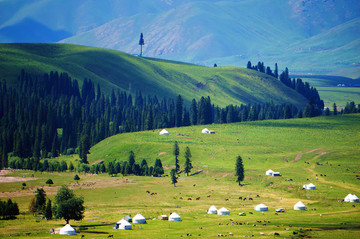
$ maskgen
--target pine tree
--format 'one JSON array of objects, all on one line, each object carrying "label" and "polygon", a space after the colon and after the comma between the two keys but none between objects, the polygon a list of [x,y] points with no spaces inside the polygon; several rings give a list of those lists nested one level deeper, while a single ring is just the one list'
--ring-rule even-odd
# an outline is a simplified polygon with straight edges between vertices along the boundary
[{"label": "pine tree", "polygon": [[87,158],[87,154],[89,154],[90,146],[90,140],[88,135],[86,134],[85,134],[81,137],[80,141],[79,150],[79,156],[81,160],[80,162],[83,163],[88,164]]},{"label": "pine tree", "polygon": [[333,105],[333,115],[337,115],[338,111],[337,113],[337,106],[335,102]]},{"label": "pine tree", "polygon": [[126,173],[129,174],[133,173],[132,170],[133,166],[135,163],[135,156],[133,151],[130,151],[129,153],[129,157],[128,162],[129,168],[130,170]]},{"label": "pine tree", "polygon": [[176,119],[176,127],[180,127],[182,126],[183,110],[183,100],[181,96],[182,95],[178,95],[177,99],[176,100],[176,112],[175,110],[176,117],[175,115]]},{"label": "pine tree", "polygon": [[109,162],[108,165],[108,173],[111,177],[112,176],[117,173],[115,173],[115,168],[112,162]]},{"label": "pine tree", "polygon": [[238,156],[236,162],[235,173],[236,171],[235,176],[237,176],[237,180],[236,180],[239,184],[240,185],[241,185],[241,181],[245,180],[244,179],[244,168],[241,156]]},{"label": "pine tree", "polygon": [[46,205],[45,214],[45,218],[49,220],[52,219],[52,214],[53,216],[52,209],[51,201],[49,198]]},{"label": "pine tree", "polygon": [[35,206],[36,212],[44,212],[46,201],[46,195],[45,191],[41,188],[36,188],[38,189],[34,192],[36,193],[35,198]]},{"label": "pine tree", "polygon": [[185,157],[186,161],[185,159],[184,171],[187,175],[188,177],[188,175],[191,171],[191,170],[193,167],[191,163],[191,162],[190,158],[192,157],[191,152],[189,147],[186,147],[185,153]]},{"label": "pine tree", "polygon": [[278,78],[278,66],[276,62],[275,64],[274,77],[277,78]]},{"label": "pine tree", "polygon": [[176,140],[174,143],[173,153],[175,156],[175,171],[176,173],[179,172],[180,169],[179,164],[178,157],[180,152],[179,148],[178,143]]},{"label": "pine tree", "polygon": [[191,125],[196,125],[198,122],[198,114],[197,103],[195,99],[193,99],[191,103],[190,110],[191,121]]},{"label": "pine tree", "polygon": [[175,187],[177,182],[179,181],[177,181],[176,170],[174,169],[172,169],[170,173],[171,181],[171,182],[174,186]]},{"label": "pine tree", "polygon": [[78,180],[80,180],[80,178],[77,174],[74,176],[74,180],[78,183]]},{"label": "pine tree", "polygon": [[142,56],[142,47],[145,43],[144,42],[143,33],[141,33],[139,41],[139,45],[141,46],[140,56]]}]

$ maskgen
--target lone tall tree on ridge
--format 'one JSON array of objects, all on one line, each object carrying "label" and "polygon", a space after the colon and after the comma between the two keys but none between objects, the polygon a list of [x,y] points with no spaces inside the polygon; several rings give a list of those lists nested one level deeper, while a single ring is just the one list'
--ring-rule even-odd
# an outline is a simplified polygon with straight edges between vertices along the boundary
[{"label": "lone tall tree on ridge", "polygon": [[145,43],[144,42],[143,33],[141,33],[140,37],[139,44],[141,47],[140,57],[141,55],[142,57],[142,47]]}]

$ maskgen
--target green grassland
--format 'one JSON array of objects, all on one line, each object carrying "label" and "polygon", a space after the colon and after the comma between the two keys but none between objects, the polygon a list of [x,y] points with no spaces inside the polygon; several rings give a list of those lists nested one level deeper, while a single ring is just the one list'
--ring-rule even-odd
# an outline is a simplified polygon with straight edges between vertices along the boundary
[{"label": "green grassland", "polygon": [[82,82],[84,78],[90,79],[101,86],[106,93],[110,93],[113,88],[133,93],[139,90],[145,95],[155,95],[159,98],[166,97],[174,98],[180,93],[188,104],[194,98],[198,99],[202,96],[210,96],[213,103],[223,106],[230,104],[253,103],[263,103],[272,101],[276,104],[289,103],[302,107],[307,101],[303,96],[281,84],[278,80],[265,74],[250,70],[236,67],[206,67],[178,62],[139,57],[117,51],[76,45],[62,44],[0,44],[0,80],[6,79],[9,85],[15,85],[20,71],[24,69],[28,72],[41,75],[45,72],[56,71],[69,73],[72,78]]},{"label": "green grassland", "polygon": [[[348,102],[353,101],[357,104],[360,102],[360,87],[347,87],[349,85],[360,84],[360,79],[353,79],[344,77],[330,76],[318,76],[310,77],[294,76],[294,78],[302,78],[304,82],[309,82],[311,86],[316,87],[322,100],[324,101],[325,107],[333,108],[333,103],[336,103],[338,107],[343,108]],[[338,84],[345,84],[346,87],[341,87],[337,87]]]},{"label": "green grassland", "polygon": [[[337,199],[342,199],[349,193],[360,195],[360,181],[356,176],[360,170],[359,156],[360,134],[359,114],[299,119],[262,121],[219,125],[206,125],[208,129],[215,130],[216,134],[201,134],[201,129],[206,126],[197,126],[168,129],[170,136],[160,136],[158,130],[117,135],[106,139],[93,147],[89,156],[90,163],[103,158],[107,162],[117,159],[127,160],[129,151],[133,149],[138,164],[145,157],[151,166],[157,158],[161,158],[167,175],[173,166],[174,158],[171,151],[175,140],[179,142],[181,168],[185,160],[183,154],[187,145],[192,151],[193,172],[204,170],[201,174],[193,176],[180,175],[176,187],[170,184],[170,177],[156,177],[117,176],[82,174],[78,185],[73,179],[75,173],[44,173],[22,170],[16,170],[7,175],[34,180],[26,181],[27,189],[21,189],[21,182],[0,183],[0,199],[10,198],[18,202],[22,213],[16,220],[0,221],[0,236],[22,238],[68,238],[64,236],[48,234],[49,228],[58,228],[64,225],[64,220],[42,220],[27,213],[30,198],[34,195],[35,188],[42,185],[51,200],[61,184],[67,184],[79,195],[84,196],[86,209],[85,218],[81,221],[69,221],[77,229],[82,226],[80,234],[88,238],[107,238],[110,233],[116,238],[173,238],[186,237],[187,233],[197,238],[217,238],[219,234],[227,235],[231,232],[234,238],[250,236],[265,238],[273,238],[274,232],[278,232],[282,238],[298,237],[295,232],[315,238],[358,238],[360,234],[360,205],[352,203],[338,202]],[[133,231],[114,230],[112,225],[126,215],[140,213],[149,218],[171,213],[177,211],[182,218],[182,222],[173,222],[148,219],[145,225],[136,225]],[[235,181],[234,168],[237,154],[243,157],[246,177],[241,188]],[[212,204],[218,208],[225,207],[230,210],[230,216],[209,215],[205,212]],[[254,206],[262,202],[269,207],[269,211],[263,213],[254,211]],[[293,205],[300,200],[307,206],[307,211],[293,211]],[[270,168],[283,174],[282,177],[265,176],[265,171]],[[302,185],[312,182],[316,185],[316,190],[301,190]],[[285,213],[275,214],[274,208],[287,208]],[[48,178],[53,178],[54,184],[49,188],[45,183]],[[76,162],[77,156],[62,156],[62,158]],[[254,199],[252,200],[239,200],[240,196]],[[239,216],[239,212],[246,212],[247,216]],[[158,195],[148,195],[147,190]],[[25,237],[24,232],[32,233]]]}]

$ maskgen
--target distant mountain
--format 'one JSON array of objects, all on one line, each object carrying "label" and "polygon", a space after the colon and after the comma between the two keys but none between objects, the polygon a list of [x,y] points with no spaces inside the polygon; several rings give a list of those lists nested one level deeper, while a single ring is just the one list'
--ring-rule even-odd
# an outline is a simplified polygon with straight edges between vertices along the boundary
[{"label": "distant mountain", "polygon": [[224,106],[231,104],[239,105],[242,103],[249,104],[272,102],[279,104],[290,103],[297,106],[302,107],[307,103],[307,99],[293,90],[287,87],[278,80],[265,74],[252,70],[235,67],[206,67],[178,62],[133,56],[119,51],[74,45],[64,44],[0,44],[0,80],[6,80],[9,86],[17,84],[18,76],[22,68],[33,75],[42,75],[46,72],[55,71],[68,73],[73,79],[77,79],[81,85],[84,78],[91,79],[95,84],[99,84],[105,93],[109,93],[114,89],[135,93],[140,90],[143,95],[156,95],[160,100],[164,97],[173,98],[181,94],[188,105],[193,98],[198,99],[202,96],[210,96],[214,104]]},{"label": "distant mountain", "polygon": [[360,76],[359,63],[360,59],[359,32],[360,5],[358,0],[280,0],[274,1],[266,0],[212,1],[170,0],[123,0],[119,1],[107,0],[98,1],[86,0],[82,1],[62,0],[40,0],[35,2],[20,0],[2,0],[0,3],[0,42],[25,42],[20,33],[17,38],[10,38],[1,33],[2,28],[17,26],[25,19],[32,19],[56,33],[63,32],[71,34],[60,42],[115,49],[134,54],[139,54],[138,43],[140,32],[144,33],[145,41],[144,54],[149,57],[159,57],[165,59],[177,60],[206,65],[218,64],[225,65],[245,66],[248,59],[254,62],[261,61],[272,66],[277,62],[283,67],[288,66],[293,72],[302,73],[306,72],[321,73],[338,72],[355,78]]}]

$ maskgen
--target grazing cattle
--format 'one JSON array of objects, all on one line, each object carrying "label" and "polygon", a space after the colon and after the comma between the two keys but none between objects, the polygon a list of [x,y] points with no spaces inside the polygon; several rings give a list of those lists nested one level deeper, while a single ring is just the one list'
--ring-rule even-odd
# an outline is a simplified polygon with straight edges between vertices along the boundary
[{"label": "grazing cattle", "polygon": [[197,186],[195,185],[197,184],[193,184],[193,187]]},{"label": "grazing cattle", "polygon": [[253,198],[249,198],[249,200],[253,200]]},{"label": "grazing cattle", "polygon": [[249,214],[253,214],[253,212],[249,212]]},{"label": "grazing cattle", "polygon": [[260,197],[258,194],[257,197]]},{"label": "grazing cattle", "polygon": [[280,236],[280,234],[276,232],[275,231],[274,236]]},{"label": "grazing cattle", "polygon": [[189,200],[193,200],[190,198],[186,199]]},{"label": "grazing cattle", "polygon": [[200,200],[200,197],[197,197],[196,200]]},{"label": "grazing cattle", "polygon": [[210,196],[212,195],[207,195],[208,198],[212,197]]},{"label": "grazing cattle", "polygon": [[147,190],[146,193],[150,194],[150,191]]},{"label": "grazing cattle", "polygon": [[108,238],[113,238],[113,234],[109,234],[111,235],[108,235]]},{"label": "grazing cattle", "polygon": [[85,235],[81,235],[81,238],[85,238]]},{"label": "grazing cattle", "polygon": [[245,198],[247,197],[243,198],[243,202],[244,201],[248,198]]},{"label": "grazing cattle", "polygon": [[232,236],[233,236],[233,233],[229,232],[229,235]]},{"label": "grazing cattle", "polygon": [[278,215],[277,211],[276,213],[275,211],[275,215]]},{"label": "grazing cattle", "polygon": [[240,195],[239,199],[242,200],[242,197]]},{"label": "grazing cattle", "polygon": [[181,197],[179,197],[179,199],[184,199]]},{"label": "grazing cattle", "polygon": [[225,201],[226,201],[230,200],[226,198]]}]

